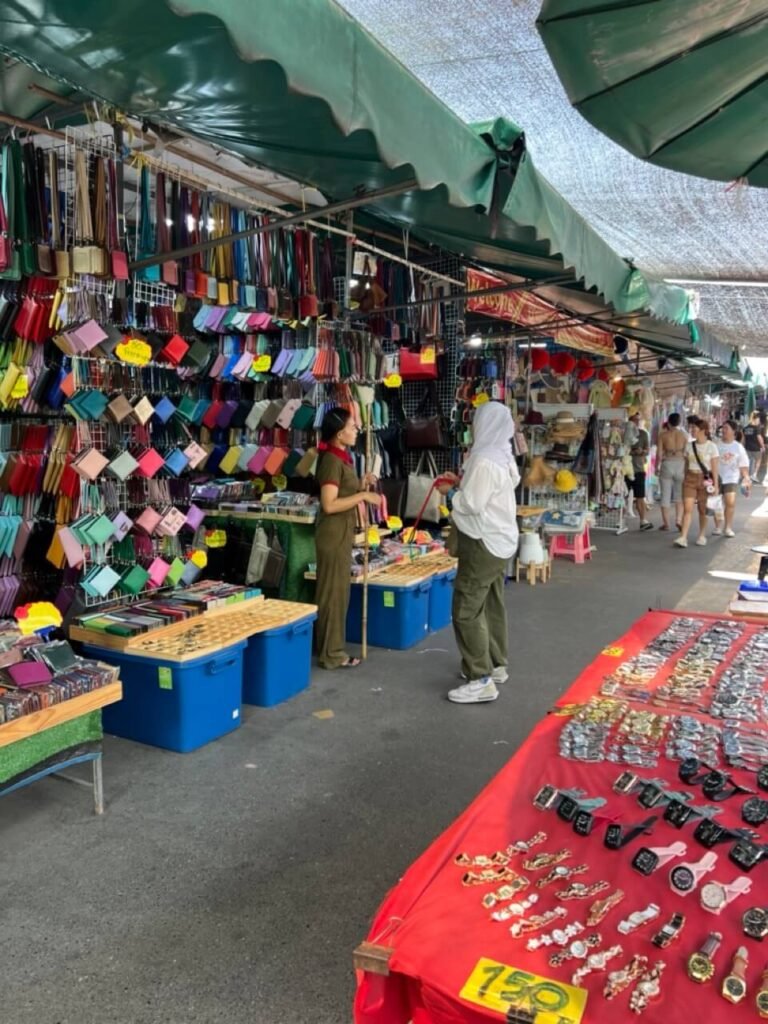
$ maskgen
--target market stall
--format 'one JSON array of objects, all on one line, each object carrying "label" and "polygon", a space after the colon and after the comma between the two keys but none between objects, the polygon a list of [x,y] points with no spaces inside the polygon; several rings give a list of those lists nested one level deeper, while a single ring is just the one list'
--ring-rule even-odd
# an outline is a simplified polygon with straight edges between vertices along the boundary
[{"label": "market stall", "polygon": [[385,899],[355,960],[359,970],[355,1012],[356,1024],[451,1024],[499,1019],[530,1022],[627,1021],[647,1010],[649,1019],[754,1020],[757,1000],[768,1001],[762,938],[767,932],[764,843],[768,784],[764,681],[768,664],[767,636],[759,627],[705,616],[650,611],[585,670],[497,776],[454,824],[419,858]]}]

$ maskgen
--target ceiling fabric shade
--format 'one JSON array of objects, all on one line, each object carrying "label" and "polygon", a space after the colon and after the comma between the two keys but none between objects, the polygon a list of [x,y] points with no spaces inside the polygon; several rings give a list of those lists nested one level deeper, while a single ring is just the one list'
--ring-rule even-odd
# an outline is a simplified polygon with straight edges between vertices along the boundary
[{"label": "ceiling fabric shade", "polygon": [[[622,312],[645,309],[678,322],[688,302],[685,289],[648,279],[633,270],[586,225],[525,158],[514,186],[515,162],[524,148],[519,127],[502,120],[471,130],[332,0],[297,0],[285,5],[269,0],[135,0],[130,4],[104,4],[98,0],[0,0],[0,51],[30,63],[54,79],[134,115],[174,127],[322,191],[335,199],[403,184],[415,178],[419,186],[404,195],[371,202],[369,213],[412,231],[414,235],[492,267],[540,279],[562,274],[563,264]],[[547,196],[547,202],[526,208],[526,196]]]},{"label": "ceiling fabric shade", "polygon": [[634,155],[662,167],[720,181],[747,179],[751,185],[768,187],[768,141],[765,130],[768,119],[768,0],[613,0],[544,0],[537,24],[539,31],[571,103],[590,123]]}]

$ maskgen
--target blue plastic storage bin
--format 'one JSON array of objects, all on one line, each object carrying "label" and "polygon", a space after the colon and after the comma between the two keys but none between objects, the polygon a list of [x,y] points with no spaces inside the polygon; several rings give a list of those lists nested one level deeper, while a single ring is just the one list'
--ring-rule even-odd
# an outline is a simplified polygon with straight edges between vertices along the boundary
[{"label": "blue plastic storage bin", "polygon": [[241,724],[244,640],[216,652],[187,662],[179,663],[85,645],[87,653],[119,667],[124,699],[103,709],[103,725],[105,732],[136,741],[182,753],[192,751],[234,730]]},{"label": "blue plastic storage bin", "polygon": [[249,639],[245,655],[243,678],[243,703],[266,707],[271,707],[294,696],[309,685],[311,672],[312,634],[312,625],[317,616],[312,613],[294,622],[256,634]]},{"label": "blue plastic storage bin", "polygon": [[453,585],[457,572],[456,568],[451,569],[437,574],[432,578],[432,587],[430,591],[429,602],[428,624],[430,632],[441,630],[451,624],[452,616]]},{"label": "blue plastic storage bin", "polygon": [[[368,621],[367,640],[371,645],[400,650],[410,648],[422,640],[429,632],[429,605],[432,582],[431,578],[409,586],[399,586],[368,584]],[[346,638],[350,643],[362,643],[362,604],[363,586],[352,585],[346,628]]]}]

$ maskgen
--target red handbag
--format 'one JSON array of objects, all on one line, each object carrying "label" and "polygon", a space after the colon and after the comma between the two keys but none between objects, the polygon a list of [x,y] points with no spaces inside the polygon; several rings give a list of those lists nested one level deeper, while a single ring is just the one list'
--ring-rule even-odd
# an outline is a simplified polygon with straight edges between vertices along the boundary
[{"label": "red handbag", "polygon": [[399,373],[402,381],[424,381],[437,379],[438,375],[435,346],[424,346],[417,349],[401,348],[399,354]]}]

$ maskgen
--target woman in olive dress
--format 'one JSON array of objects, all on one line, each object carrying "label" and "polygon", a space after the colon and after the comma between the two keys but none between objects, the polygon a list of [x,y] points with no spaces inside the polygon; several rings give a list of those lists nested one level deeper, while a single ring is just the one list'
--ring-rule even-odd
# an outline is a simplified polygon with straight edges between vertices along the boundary
[{"label": "woman in olive dress", "polygon": [[317,565],[316,596],[318,611],[316,634],[319,666],[326,669],[353,668],[360,664],[360,659],[349,656],[344,648],[346,621],[351,581],[351,560],[356,522],[355,509],[362,503],[378,506],[381,500],[378,494],[361,489],[373,481],[366,478],[362,485],[354,470],[352,457],[349,450],[356,442],[358,430],[349,411],[336,406],[326,413],[321,426],[321,439],[316,477],[320,488],[320,508],[316,528],[316,561]]}]

